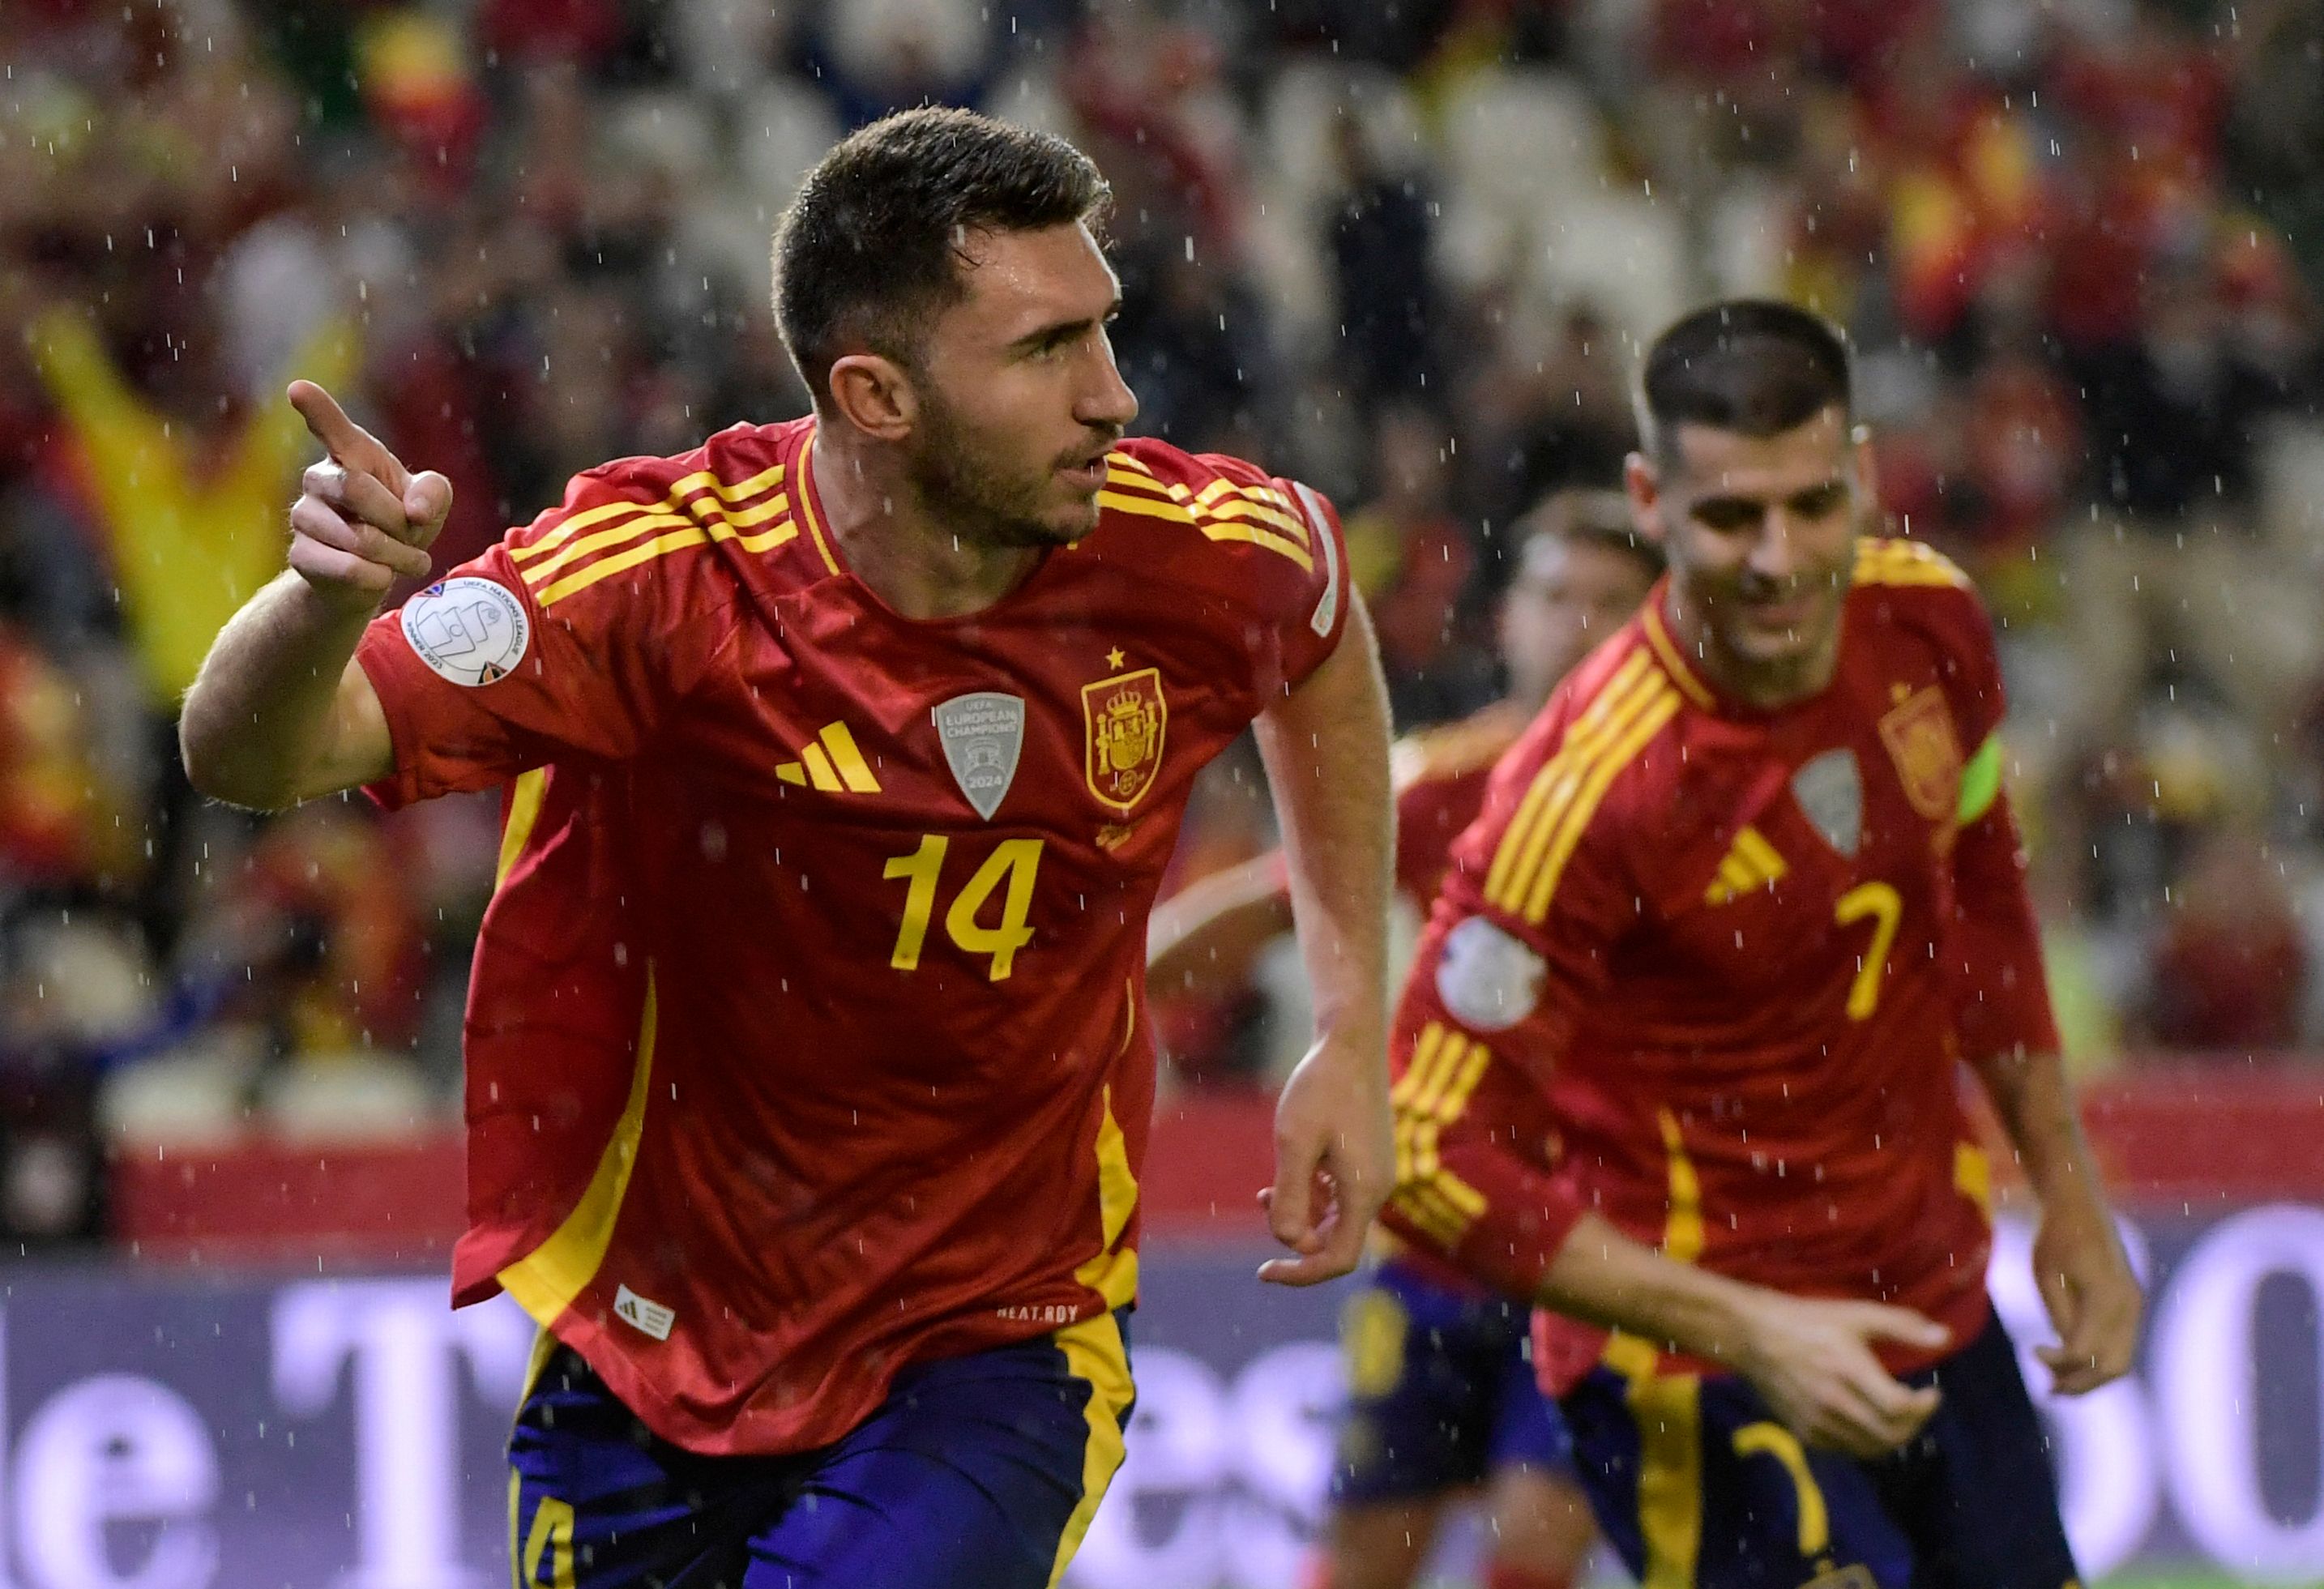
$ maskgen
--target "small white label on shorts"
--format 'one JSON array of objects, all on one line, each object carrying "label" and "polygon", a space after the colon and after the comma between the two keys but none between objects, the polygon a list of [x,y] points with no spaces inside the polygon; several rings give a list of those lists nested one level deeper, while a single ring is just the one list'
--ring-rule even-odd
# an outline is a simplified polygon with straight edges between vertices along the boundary
[{"label": "small white label on shorts", "polygon": [[618,1286],[613,1311],[619,1317],[658,1341],[667,1341],[674,1326],[675,1316],[674,1310],[640,1297],[625,1285]]},{"label": "small white label on shorts", "polygon": [[524,655],[529,641],[529,619],[521,601],[507,588],[488,578],[463,576],[429,586],[410,597],[401,611],[401,630],[413,651],[437,675],[462,687],[481,687],[506,676]]}]

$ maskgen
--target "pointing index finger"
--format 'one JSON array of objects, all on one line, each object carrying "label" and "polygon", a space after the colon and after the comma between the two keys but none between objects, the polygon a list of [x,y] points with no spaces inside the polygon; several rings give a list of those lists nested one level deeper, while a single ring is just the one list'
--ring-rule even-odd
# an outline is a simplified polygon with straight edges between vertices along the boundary
[{"label": "pointing index finger", "polygon": [[409,483],[408,473],[392,453],[369,432],[350,420],[335,398],[318,383],[302,379],[290,382],[286,395],[317,439],[322,443],[336,462],[372,476],[400,497]]}]

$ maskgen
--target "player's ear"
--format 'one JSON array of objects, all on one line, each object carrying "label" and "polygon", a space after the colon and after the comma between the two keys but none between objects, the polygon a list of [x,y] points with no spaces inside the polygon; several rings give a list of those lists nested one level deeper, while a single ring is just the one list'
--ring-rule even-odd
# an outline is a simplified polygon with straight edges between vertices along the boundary
[{"label": "player's ear", "polygon": [[834,362],[829,375],[833,405],[837,415],[870,438],[886,441],[899,441],[908,435],[917,420],[918,399],[909,374],[896,362],[875,353],[847,354]]},{"label": "player's ear", "polygon": [[1667,548],[1667,527],[1663,521],[1659,476],[1653,463],[1642,452],[1633,451],[1627,456],[1624,467],[1624,487],[1635,527],[1643,538],[1658,547]]}]

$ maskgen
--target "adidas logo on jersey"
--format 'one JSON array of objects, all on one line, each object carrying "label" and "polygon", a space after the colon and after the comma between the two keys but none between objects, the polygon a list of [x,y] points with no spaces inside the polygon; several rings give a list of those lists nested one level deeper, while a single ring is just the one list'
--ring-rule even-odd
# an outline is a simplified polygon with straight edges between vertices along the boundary
[{"label": "adidas logo on jersey", "polygon": [[817,738],[804,746],[799,761],[781,763],[776,769],[778,779],[788,784],[808,786],[824,792],[880,793],[881,788],[844,722],[835,722],[823,727]]},{"label": "adidas logo on jersey", "polygon": [[667,1341],[674,1326],[675,1312],[669,1307],[646,1299],[623,1284],[617,1287],[613,1313],[633,1327],[659,1341]]},{"label": "adidas logo on jersey", "polygon": [[1748,825],[1739,832],[1704,895],[1705,903],[1713,906],[1723,904],[1775,883],[1788,873],[1787,864],[1769,842]]}]

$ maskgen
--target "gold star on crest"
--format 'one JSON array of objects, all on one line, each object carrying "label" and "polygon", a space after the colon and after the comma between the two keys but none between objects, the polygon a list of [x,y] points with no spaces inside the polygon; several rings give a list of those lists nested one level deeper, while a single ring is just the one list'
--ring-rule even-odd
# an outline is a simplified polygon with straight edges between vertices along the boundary
[{"label": "gold star on crest", "polygon": [[1125,654],[1120,648],[1114,648],[1107,653],[1108,666],[1117,669],[1122,668],[1125,661]]}]

